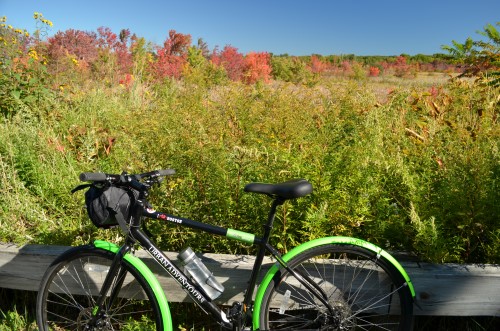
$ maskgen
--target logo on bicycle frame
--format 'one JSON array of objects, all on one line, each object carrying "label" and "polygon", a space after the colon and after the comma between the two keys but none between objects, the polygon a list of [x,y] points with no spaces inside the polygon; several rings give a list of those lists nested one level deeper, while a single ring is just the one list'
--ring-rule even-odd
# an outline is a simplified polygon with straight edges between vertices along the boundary
[{"label": "logo on bicycle frame", "polygon": [[162,220],[166,220],[170,222],[181,224],[182,224],[182,220],[162,213],[159,213],[157,217],[157,218]]},{"label": "logo on bicycle frame", "polygon": [[151,246],[148,250],[153,257],[160,263],[171,276],[179,282],[188,293],[192,295],[193,298],[197,300],[201,303],[205,302],[203,295],[199,292],[198,292],[196,288],[190,284],[186,278],[177,270],[175,266],[171,264],[169,260],[158,250],[155,247]]}]

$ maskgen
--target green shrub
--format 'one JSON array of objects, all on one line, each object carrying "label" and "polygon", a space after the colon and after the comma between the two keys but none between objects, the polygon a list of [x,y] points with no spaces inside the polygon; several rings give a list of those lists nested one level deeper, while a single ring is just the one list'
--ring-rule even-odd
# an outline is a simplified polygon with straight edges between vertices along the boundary
[{"label": "green shrub", "polygon": [[307,63],[295,57],[271,57],[272,75],[274,79],[286,82],[297,83],[309,84],[313,84],[315,80],[315,76],[307,67]]},{"label": "green shrub", "polygon": [[[136,172],[172,167],[178,174],[151,195],[157,209],[206,222],[259,234],[270,202],[267,197],[242,193],[245,184],[254,181],[278,182],[301,176],[313,182],[314,192],[311,196],[288,203],[278,212],[273,241],[283,252],[306,240],[331,235],[357,236],[390,249],[413,251],[423,259],[440,262],[494,262],[499,260],[497,239],[499,154],[498,131],[493,95],[485,95],[481,88],[463,83],[452,83],[432,94],[419,87],[395,90],[384,104],[380,104],[367,82],[326,80],[314,88],[286,83],[246,85],[234,82],[221,85],[198,84],[194,81],[167,80],[160,85],[136,85],[149,91],[141,94],[100,84],[88,85],[77,93],[59,95],[49,113],[41,118],[17,115],[2,122],[1,138],[5,143],[0,147],[3,184],[1,221],[13,224],[1,230],[1,240],[53,244],[79,244],[97,236],[112,240],[117,238],[117,232],[96,230],[88,221],[83,205],[83,194],[69,195],[70,189],[78,184],[77,176],[81,171]],[[151,227],[162,248],[169,250],[180,249],[196,236],[195,249],[203,251],[232,252],[251,252],[254,248],[226,240],[216,241],[210,236],[152,220]]]}]

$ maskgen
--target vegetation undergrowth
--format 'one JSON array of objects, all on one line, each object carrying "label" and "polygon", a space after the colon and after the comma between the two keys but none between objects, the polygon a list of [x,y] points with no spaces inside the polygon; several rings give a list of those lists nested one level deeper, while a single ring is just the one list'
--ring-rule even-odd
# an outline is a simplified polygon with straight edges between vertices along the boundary
[{"label": "vegetation undergrowth", "polygon": [[[305,240],[331,235],[358,236],[388,249],[412,251],[423,259],[436,262],[498,262],[498,209],[499,143],[495,94],[487,95],[482,89],[463,81],[448,83],[434,95],[427,91],[401,88],[388,94],[388,101],[381,105],[367,83],[350,82],[340,85],[326,81],[319,87],[298,86],[285,83],[251,86],[236,84],[206,88],[176,82],[156,87],[145,101],[150,106],[138,109],[128,93],[95,85],[71,100],[71,105],[59,96],[52,100],[53,107],[42,116],[22,113],[4,119],[1,124],[2,206],[0,237],[3,242],[76,245],[83,243],[98,235],[113,240],[117,233],[97,230],[88,222],[82,194],[69,195],[82,171],[135,172],[170,167],[178,172],[151,196],[157,209],[207,222],[254,233],[258,233],[268,204],[265,198],[241,193],[243,186],[250,181],[282,181],[299,176],[312,181],[315,190],[311,196],[285,205],[280,212],[275,233],[279,248],[285,251]],[[162,248],[176,250],[186,244],[195,235],[190,231],[152,221],[151,228]],[[197,234],[197,249],[204,251],[248,252],[249,248],[223,240],[219,243]]]}]

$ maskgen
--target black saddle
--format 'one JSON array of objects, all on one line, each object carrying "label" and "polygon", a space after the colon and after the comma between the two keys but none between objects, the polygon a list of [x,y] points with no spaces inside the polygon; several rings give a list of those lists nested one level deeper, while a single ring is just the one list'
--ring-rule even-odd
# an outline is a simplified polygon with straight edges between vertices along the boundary
[{"label": "black saddle", "polygon": [[265,194],[272,197],[277,198],[284,200],[292,199],[302,197],[307,195],[311,193],[313,189],[311,183],[304,179],[296,179],[285,182],[276,184],[260,183],[251,183],[246,185],[244,189],[245,192],[250,192],[262,194]]}]

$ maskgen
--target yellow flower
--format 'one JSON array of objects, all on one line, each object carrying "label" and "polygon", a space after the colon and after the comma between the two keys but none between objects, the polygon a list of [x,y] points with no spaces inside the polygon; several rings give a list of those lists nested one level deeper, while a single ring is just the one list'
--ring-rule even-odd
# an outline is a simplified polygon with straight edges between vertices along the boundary
[{"label": "yellow flower", "polygon": [[35,60],[39,60],[38,54],[37,54],[36,50],[32,49],[30,49],[28,53],[29,56]]},{"label": "yellow flower", "polygon": [[46,19],[40,19],[41,22],[47,25],[52,27],[53,25],[53,24],[50,20]]}]

